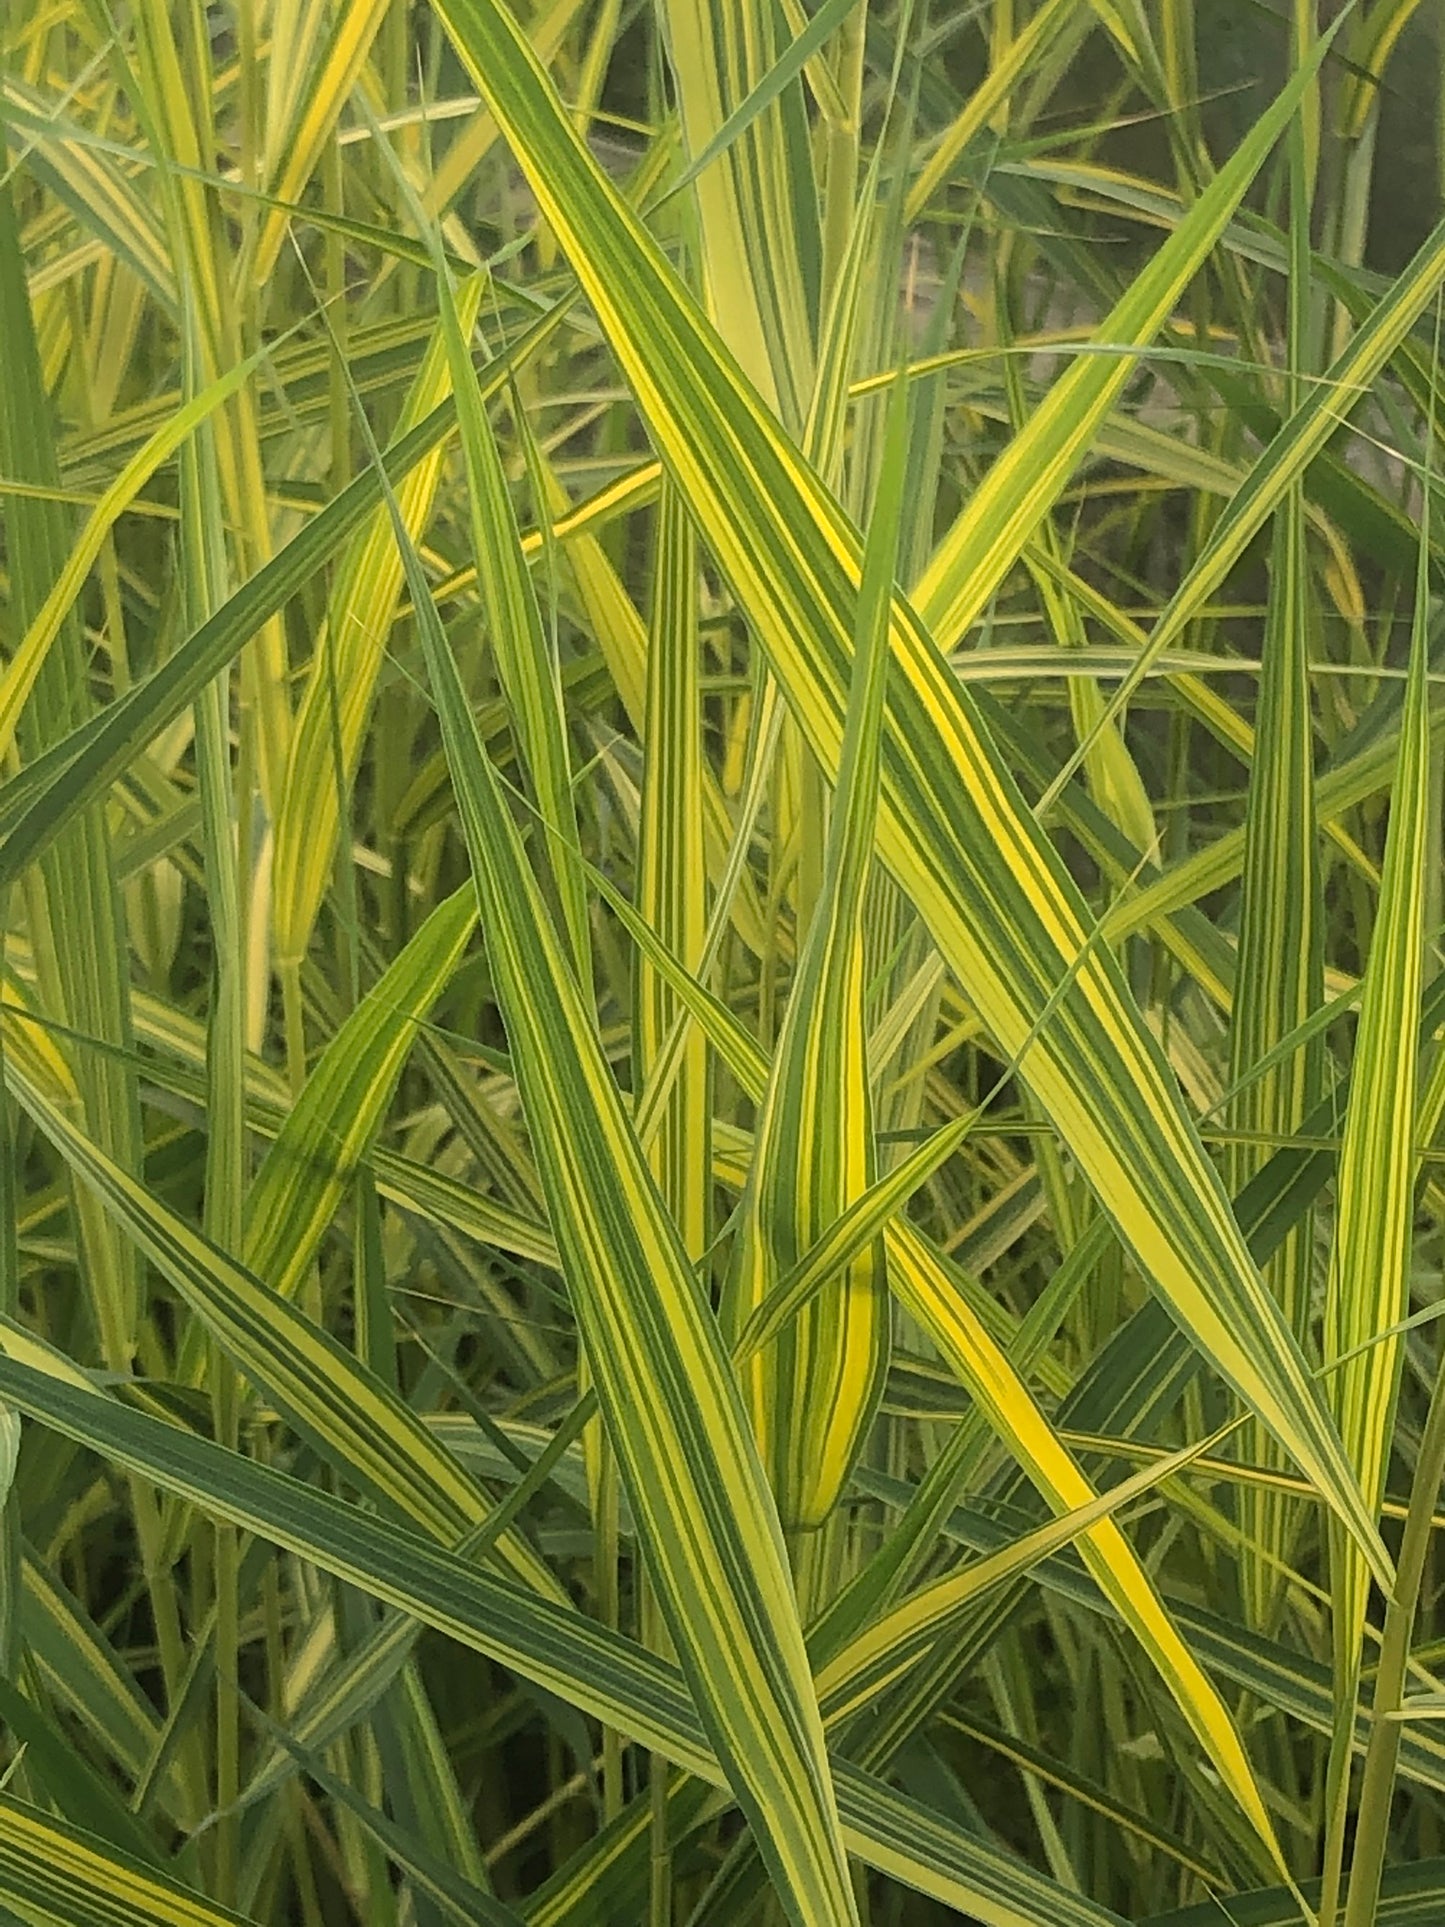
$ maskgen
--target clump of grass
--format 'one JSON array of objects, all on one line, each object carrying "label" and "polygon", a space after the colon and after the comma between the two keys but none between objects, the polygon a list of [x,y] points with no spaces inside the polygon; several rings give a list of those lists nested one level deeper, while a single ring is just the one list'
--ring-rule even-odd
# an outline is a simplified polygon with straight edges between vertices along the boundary
[{"label": "clump of grass", "polygon": [[[496,0],[37,5],[0,20],[0,526],[3,530],[0,1103],[0,1912],[35,1923],[809,1923],[1434,1922],[1444,1902],[1436,1509],[1445,1463],[1439,1341],[1442,1111],[1438,401],[1444,242],[1438,21],[1420,5],[1095,4],[557,7],[519,12]],[[1389,190],[1396,142],[1418,156],[1408,205]]]}]

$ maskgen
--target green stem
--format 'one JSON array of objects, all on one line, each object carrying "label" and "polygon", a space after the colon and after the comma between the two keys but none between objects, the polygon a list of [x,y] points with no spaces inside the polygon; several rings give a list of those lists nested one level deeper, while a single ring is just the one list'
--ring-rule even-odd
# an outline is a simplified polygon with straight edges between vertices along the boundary
[{"label": "green stem", "polygon": [[668,1834],[668,1786],[669,1764],[663,1756],[654,1753],[650,1758],[649,1778],[650,1812],[649,1904],[647,1927],[671,1927],[673,1916],[673,1888],[672,1865]]},{"label": "green stem", "polygon": [[278,966],[282,996],[286,1072],[293,1100],[300,1095],[306,1076],[306,1055],[303,1001],[299,960],[284,960]]},{"label": "green stem", "polygon": [[1421,1441],[1398,1562],[1395,1592],[1388,1604],[1380,1660],[1376,1676],[1344,1927],[1370,1927],[1376,1917],[1403,1722],[1396,1717],[1401,1707],[1409,1658],[1410,1640],[1430,1545],[1435,1500],[1445,1475],[1445,1364],[1442,1360]]}]

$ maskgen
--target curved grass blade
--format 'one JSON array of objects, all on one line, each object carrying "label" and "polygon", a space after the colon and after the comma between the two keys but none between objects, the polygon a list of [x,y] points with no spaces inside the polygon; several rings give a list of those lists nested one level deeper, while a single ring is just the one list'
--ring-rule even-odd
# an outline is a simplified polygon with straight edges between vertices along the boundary
[{"label": "curved grass blade", "polygon": [[133,1812],[124,1804],[111,1783],[91,1766],[69,1736],[11,1681],[0,1676],[0,1714],[17,1748],[23,1750],[26,1772],[33,1786],[37,1780],[48,1801],[74,1825],[84,1825],[106,1845],[156,1870],[162,1866],[162,1855]]},{"label": "curved grass blade", "polygon": [[253,1180],[245,1201],[244,1261],[248,1269],[283,1297],[294,1297],[382,1118],[421,1023],[452,976],[476,925],[474,893],[464,887],[439,904],[335,1035],[313,1069]]},{"label": "curved grass blade", "polygon": [[[108,787],[127,768],[137,749],[170,723],[241,650],[252,635],[300,589],[374,509],[381,493],[377,473],[368,467],[238,589],[218,611],[150,675],[31,763],[0,790],[0,886],[12,882],[62,834],[77,812]],[[449,400],[390,446],[382,458],[391,481],[400,482],[454,427],[454,411]],[[570,302],[557,303],[487,370],[488,393],[501,386],[514,362],[537,350],[564,318]]]},{"label": "curved grass blade", "polygon": [[0,756],[10,748],[19,717],[47,655],[115,523],[154,474],[217,408],[247,380],[262,360],[258,354],[236,365],[178,409],[127,463],[97,503],[68,550],[65,562],[44,602],[0,673]]},{"label": "curved grass blade", "polygon": [[[0,1358],[0,1395],[22,1412],[185,1499],[317,1565],[541,1686],[716,1786],[725,1783],[678,1670],[581,1615],[465,1564],[433,1543],[281,1474],[121,1405],[100,1408],[90,1395],[7,1358]],[[848,1843],[872,1866],[991,1927],[1123,1927],[1117,1915],[1058,1884],[856,1768],[839,1761],[835,1768]]]},{"label": "curved grass blade", "polygon": [[[922,1236],[903,1220],[893,1226],[890,1275],[901,1302],[926,1331],[1056,1512],[1087,1505],[1096,1495],[1000,1348],[985,1329]],[[1224,1704],[1118,1526],[1107,1517],[1086,1531],[1079,1547],[1097,1583],[1133,1631],[1173,1695],[1178,1707],[1277,1867],[1286,1868],[1272,1822],[1236,1728]]]},{"label": "curved grass blade", "polygon": [[63,113],[34,88],[10,73],[0,80],[0,126],[8,126],[25,135],[25,167],[46,183],[82,226],[94,234],[113,255],[132,270],[164,309],[174,311],[178,303],[173,262],[168,254],[161,221],[113,154],[103,151],[78,122]]},{"label": "curved grass blade", "polygon": [[[375,690],[402,590],[402,570],[384,507],[378,504],[362,527],[351,536],[335,565],[325,624],[317,640],[295,722],[275,826],[271,892],[275,956],[282,967],[297,965],[304,956],[321,902],[333,874],[340,821],[340,797],[355,777]],[[438,326],[403,405],[397,433],[402,438],[434,418],[453,391],[447,339]],[[429,517],[443,470],[445,450],[440,438],[397,484],[399,506],[409,528],[418,539]],[[458,309],[468,327],[480,304],[485,278],[473,277],[457,295]],[[335,768],[338,739],[342,768]]]},{"label": "curved grass blade", "polygon": [[[12,1093],[140,1252],[156,1265],[241,1371],[269,1395],[301,1435],[357,1485],[440,1540],[452,1540],[484,1519],[489,1508],[482,1491],[413,1411],[338,1342],[176,1215],[107,1157],[9,1062],[6,1074]],[[524,1540],[509,1534],[497,1551],[527,1583],[553,1599],[565,1596],[559,1583]]]},{"label": "curved grass blade", "polygon": [[[32,1551],[26,1551],[22,1567],[21,1629],[31,1659],[43,1680],[128,1777],[138,1779],[154,1749],[158,1727],[155,1711],[114,1649],[76,1601]],[[11,1338],[5,1334],[6,1355],[25,1356],[10,1353]],[[92,1395],[84,1385],[75,1388],[84,1396]],[[38,1369],[50,1370],[48,1359]]]},{"label": "curved grass blade", "polygon": [[[1286,421],[1233,495],[1201,551],[1150,632],[1148,644],[1110,698],[1094,729],[1113,721],[1160,655],[1177,642],[1290,488],[1345,421],[1413,327],[1445,278],[1445,223],[1438,224],[1329,367]],[[1089,745],[1086,741],[1070,756],[1040,807],[1041,813],[1077,767]],[[1327,35],[1316,46],[1315,61]]]},{"label": "curved grass blade", "polygon": [[[1100,325],[1096,338],[1110,352],[1079,357],[1049,391],[1025,428],[997,459],[939,545],[913,594],[918,613],[943,648],[953,646],[973,624],[1062,490],[1097,429],[1112,410],[1137,365],[1137,353],[1158,334],[1185,288],[1214,248],[1249,185],[1290,120],[1338,28],[1338,22],[1316,46],[1189,207],[1167,239]],[[1111,722],[1123,701],[1116,693],[1109,706]]]},{"label": "curved grass blade", "polygon": [[[374,39],[386,15],[387,0],[360,0],[335,12],[331,32],[305,95],[295,100],[291,124],[271,130],[277,137],[272,146],[272,190],[277,200],[295,203],[316,168],[325,144],[367,60]],[[262,222],[249,269],[252,282],[263,285],[273,273],[290,217],[275,209]],[[288,73],[285,77],[294,89],[297,77]]]},{"label": "curved grass blade", "polygon": [[1117,1485],[1015,1539],[1006,1546],[910,1594],[859,1633],[821,1667],[816,1676],[820,1707],[827,1725],[845,1720],[912,1668],[947,1631],[950,1618],[986,1589],[1046,1558],[1211,1449],[1234,1431],[1236,1422],[1210,1437],[1171,1453]]},{"label": "curved grass blade", "polygon": [[245,1917],[218,1906],[104,1842],[7,1794],[0,1793],[0,1903],[19,1909],[26,1920],[52,1927],[193,1927],[241,1927]]}]

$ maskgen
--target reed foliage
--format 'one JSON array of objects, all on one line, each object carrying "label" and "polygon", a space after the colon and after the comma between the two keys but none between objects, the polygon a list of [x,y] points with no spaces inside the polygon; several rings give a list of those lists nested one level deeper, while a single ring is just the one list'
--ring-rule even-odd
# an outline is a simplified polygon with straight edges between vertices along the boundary
[{"label": "reed foliage", "polygon": [[862,1927],[1437,1923],[1445,1914],[1442,1255],[1445,1251],[1440,416],[1445,252],[1445,26],[1420,0],[894,0],[10,0],[0,17],[0,1634],[0,1918],[65,1927],[444,1927]]}]

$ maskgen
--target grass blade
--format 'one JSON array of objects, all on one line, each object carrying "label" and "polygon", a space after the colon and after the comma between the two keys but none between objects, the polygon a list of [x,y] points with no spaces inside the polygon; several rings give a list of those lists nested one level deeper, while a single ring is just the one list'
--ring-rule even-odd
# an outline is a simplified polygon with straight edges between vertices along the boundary
[{"label": "grass blade", "polygon": [[462,888],[438,906],[336,1034],[317,1063],[250,1185],[245,1204],[244,1257],[247,1266],[283,1297],[293,1298],[386,1110],[418,1028],[452,976],[475,928],[475,903],[470,891]]},{"label": "grass blade", "polygon": [[[754,1155],[731,1283],[729,1315],[735,1337],[788,1274],[876,1177],[864,997],[863,899],[874,834],[890,644],[889,608],[896,565],[908,445],[907,378],[901,375],[891,398],[887,445],[874,512],[859,608],[859,635],[837,787],[832,801],[822,890],[797,967],[766,1093],[755,1127]],[[784,1529],[817,1529],[838,1503],[874,1414],[887,1366],[890,1315],[884,1249],[874,1241],[814,1297],[742,1377]]]},{"label": "grass blade", "polygon": [[717,1328],[641,1152],[483,745],[407,532],[394,514],[462,818],[492,967],[559,1249],[602,1410],[647,1552],[649,1573],[698,1707],[784,1898],[799,1920],[857,1920],[818,1717],[776,1518]]},{"label": "grass blade", "polygon": [[19,1909],[27,1921],[53,1923],[53,1927],[129,1927],[138,1921],[149,1927],[235,1927],[244,1917],[215,1905],[89,1835],[9,1795],[0,1795],[0,1902]]},{"label": "grass blade", "polygon": [[[824,768],[836,767],[858,576],[858,540],[684,300],[657,251],[574,137],[546,80],[508,16],[488,0],[446,0],[441,13],[569,255],[688,503],[766,646],[773,669]],[[1390,1564],[1293,1338],[1261,1284],[1165,1070],[1107,956],[1091,957],[1027,1058],[1025,1074],[1173,1314],[1347,1518],[1382,1581]],[[1002,1047],[1013,1050],[1085,944],[1088,920],[1056,855],[1038,834],[974,712],[906,605],[895,600],[893,650],[899,670],[890,695],[879,846]],[[1292,110],[1298,89],[1281,94],[1200,204],[1206,211],[1166,263],[1187,277],[1200,242],[1223,220]],[[1073,467],[1071,453],[1047,489],[1015,483],[1027,510],[1000,512],[1000,525],[1020,543]],[[1042,409],[1029,424],[1037,448],[1057,432]],[[1147,291],[1152,302],[1174,284],[1161,269]],[[1002,534],[984,545],[996,557],[1016,555]],[[1141,294],[1140,327],[1154,312]]]},{"label": "grass blade", "polygon": [[[289,1548],[452,1637],[531,1678],[714,1784],[722,1781],[679,1672],[594,1623],[471,1568],[414,1534],[393,1528],[269,1468],[249,1463],[159,1421],[121,1407],[97,1410],[95,1400],[54,1378],[3,1357],[0,1361],[0,1395],[31,1416],[252,1531]],[[1121,1927],[1118,1916],[1050,1881],[857,1769],[840,1763],[838,1773],[849,1842],[874,1865],[994,1927]]]},{"label": "grass blade", "polygon": [[[272,886],[275,955],[283,970],[300,965],[333,869],[339,828],[339,792],[349,789],[355,777],[363,739],[402,587],[402,570],[384,507],[380,504],[350,537],[336,562],[324,629],[317,642],[296,718],[275,828]],[[446,338],[439,326],[406,399],[397,431],[402,438],[437,418],[451,392],[452,376]],[[409,529],[418,537],[428,520],[443,470],[445,450],[439,437],[398,484],[398,502]],[[458,293],[459,309],[468,326],[475,317],[484,284],[477,276]],[[339,736],[342,770],[335,769],[334,742]]]}]

